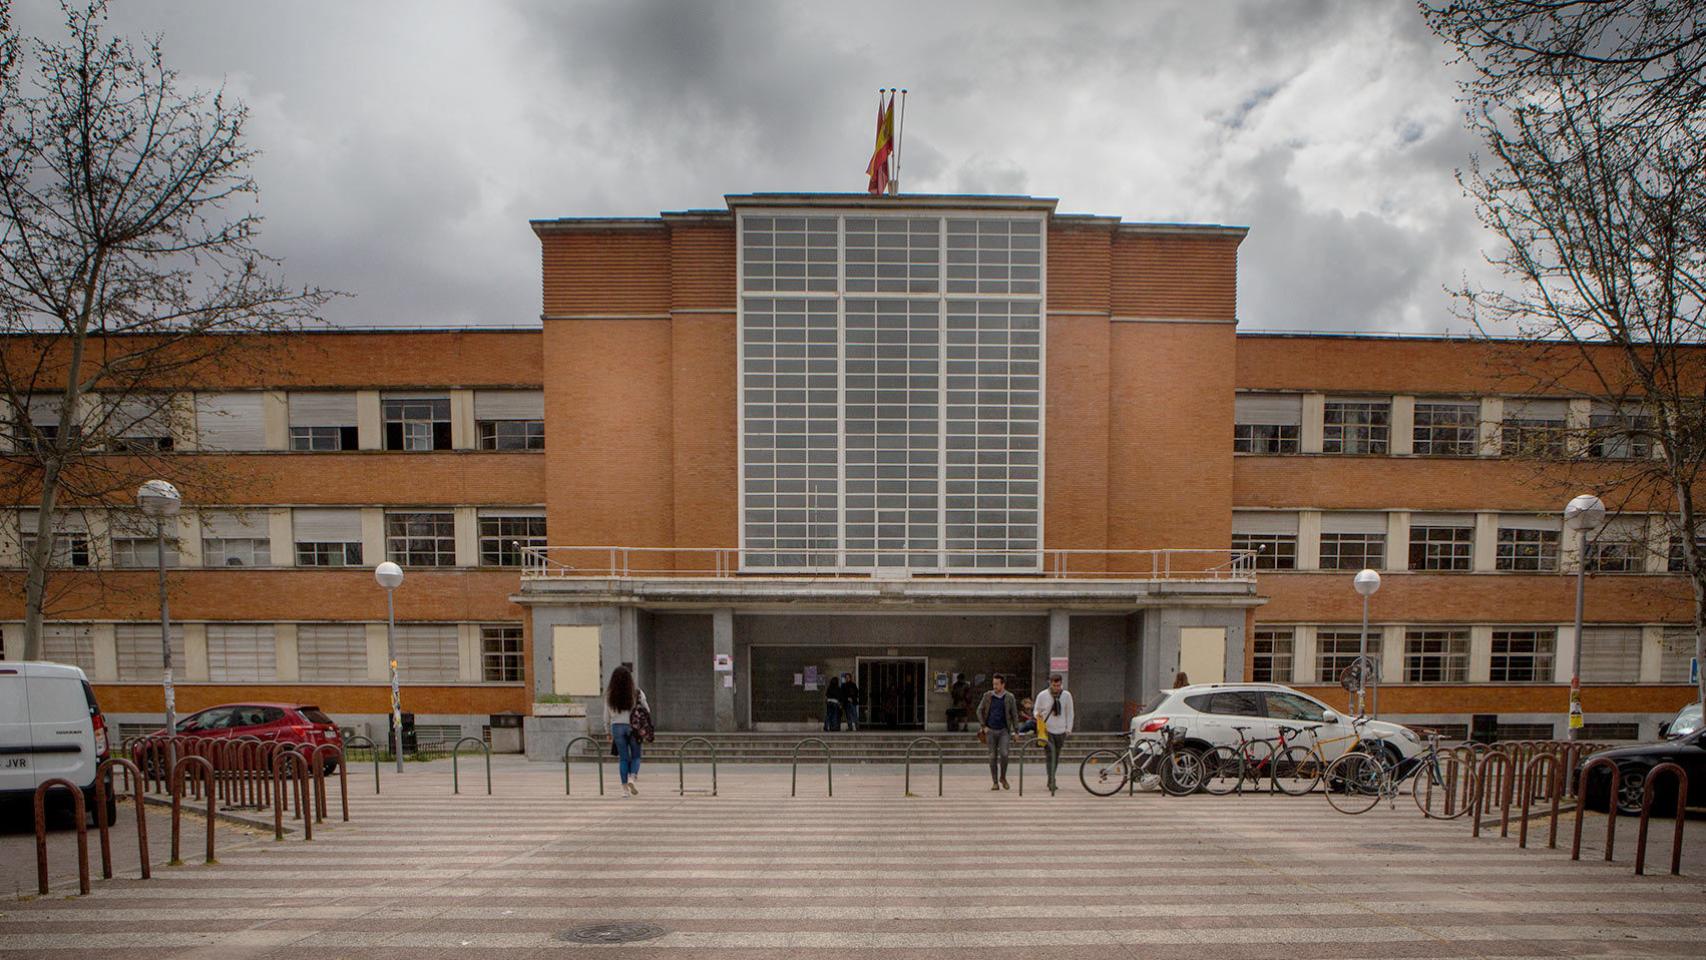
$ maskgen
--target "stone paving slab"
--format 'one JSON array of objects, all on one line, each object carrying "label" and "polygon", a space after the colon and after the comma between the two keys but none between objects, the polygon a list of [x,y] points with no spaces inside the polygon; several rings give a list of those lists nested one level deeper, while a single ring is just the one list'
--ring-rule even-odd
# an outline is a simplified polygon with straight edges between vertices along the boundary
[{"label": "stone paving slab", "polygon": [[[103,957],[143,949],[149,958],[521,958],[605,951],[631,957],[710,958],[1097,958],[1696,957],[1706,936],[1706,823],[1692,822],[1684,878],[1667,877],[1669,828],[1652,830],[1648,877],[1631,876],[1634,823],[1620,824],[1616,863],[1598,861],[1600,817],[1587,830],[1589,859],[1572,864],[1566,850],[1518,849],[1513,836],[1470,838],[1468,823],[1426,821],[1408,804],[1345,818],[1316,797],[1092,797],[1071,783],[1056,797],[1041,791],[1040,766],[1027,776],[1027,792],[990,792],[979,770],[949,769],[945,797],[902,797],[899,767],[837,768],[834,798],[826,797],[822,764],[800,768],[800,796],[789,798],[789,769],[749,766],[719,770],[720,796],[676,797],[674,764],[648,764],[638,799],[596,795],[596,778],[576,776],[576,795],[563,796],[562,767],[494,757],[494,794],[488,797],[478,765],[463,765],[460,795],[451,795],[449,763],[412,764],[400,779],[387,770],[377,797],[370,778],[351,778],[352,823],[321,823],[311,843],[294,836],[281,843],[221,821],[218,864],[162,868],[150,882],[134,880],[134,862],[88,897],[55,895],[0,905],[0,957]],[[598,921],[653,924],[661,936],[620,946],[572,944],[563,933]],[[26,841],[28,889],[34,886],[33,837],[0,836],[9,877],[18,840]],[[708,770],[689,765],[690,782],[709,783]],[[70,835],[61,833],[55,850],[75,851]],[[119,839],[135,830],[122,815]]]}]

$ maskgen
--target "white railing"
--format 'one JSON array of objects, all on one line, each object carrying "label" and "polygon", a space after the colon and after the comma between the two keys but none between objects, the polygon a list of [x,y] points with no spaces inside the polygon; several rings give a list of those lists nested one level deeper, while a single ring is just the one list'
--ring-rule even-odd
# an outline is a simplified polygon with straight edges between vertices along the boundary
[{"label": "white railing", "polygon": [[739,576],[895,579],[924,578],[1010,578],[1254,581],[1256,551],[1217,549],[1087,550],[994,551],[986,550],[923,550],[769,549],[596,546],[522,546],[522,578],[726,578]]}]

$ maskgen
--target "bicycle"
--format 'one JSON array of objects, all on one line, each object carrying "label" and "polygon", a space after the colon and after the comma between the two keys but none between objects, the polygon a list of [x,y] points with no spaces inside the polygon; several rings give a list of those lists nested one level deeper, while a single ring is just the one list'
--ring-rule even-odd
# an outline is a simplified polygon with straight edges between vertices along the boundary
[{"label": "bicycle", "polygon": [[1133,735],[1124,751],[1105,749],[1093,751],[1081,761],[1080,780],[1086,790],[1095,796],[1113,796],[1129,783],[1149,789],[1158,783],[1163,792],[1177,797],[1192,793],[1202,785],[1204,769],[1199,752],[1178,744],[1178,730],[1168,724],[1159,730],[1161,742]]},{"label": "bicycle", "polygon": [[1301,731],[1311,734],[1312,742],[1309,746],[1299,745],[1287,748],[1275,759],[1273,780],[1275,785],[1281,792],[1294,796],[1304,796],[1323,783],[1330,764],[1322,747],[1346,741],[1352,741],[1345,749],[1345,755],[1357,754],[1370,755],[1374,752],[1365,747],[1371,742],[1384,746],[1384,741],[1378,738],[1371,740],[1363,737],[1362,728],[1370,721],[1365,717],[1352,719],[1352,732],[1344,736],[1320,739],[1318,725],[1306,727]]},{"label": "bicycle", "polygon": [[[1458,779],[1461,762],[1452,752],[1440,750],[1438,733],[1428,730],[1428,747],[1422,753],[1394,764],[1384,757],[1371,753],[1347,753],[1330,764],[1326,773],[1328,803],[1341,812],[1354,816],[1371,809],[1383,798],[1388,799],[1389,809],[1395,809],[1397,796],[1406,780],[1410,781],[1410,795],[1420,811],[1430,819],[1455,820],[1474,808],[1475,776],[1472,769],[1464,770],[1460,796]],[[1441,808],[1436,811],[1433,806],[1436,795],[1441,801]],[[1440,763],[1442,756],[1450,759],[1449,767]]]},{"label": "bicycle", "polygon": [[1234,725],[1230,728],[1240,733],[1241,741],[1235,746],[1219,746],[1204,754],[1204,790],[1213,795],[1224,795],[1243,791],[1246,781],[1254,790],[1264,778],[1269,780],[1272,789],[1278,789],[1277,779],[1280,767],[1276,759],[1290,750],[1290,735],[1298,735],[1312,728],[1281,725],[1276,726],[1278,737],[1252,738],[1246,734],[1250,727]]}]

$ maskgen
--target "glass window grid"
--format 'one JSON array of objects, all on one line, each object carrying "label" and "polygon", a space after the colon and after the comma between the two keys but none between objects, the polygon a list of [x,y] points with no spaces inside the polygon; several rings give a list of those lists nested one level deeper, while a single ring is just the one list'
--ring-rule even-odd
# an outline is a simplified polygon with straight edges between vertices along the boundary
[{"label": "glass window grid", "polygon": [[[1362,635],[1360,630],[1318,629],[1316,633],[1316,680],[1323,683],[1337,683],[1342,672],[1351,666],[1361,652]],[[1368,656],[1377,664],[1381,663],[1382,633],[1379,628],[1371,627],[1367,639]]]},{"label": "glass window grid", "polygon": [[1654,451],[1651,420],[1648,416],[1637,414],[1613,413],[1590,415],[1590,439],[1588,445],[1588,455],[1593,458],[1614,459],[1649,459]]},{"label": "glass window grid", "polygon": [[1645,545],[1639,541],[1612,536],[1602,539],[1590,540],[1587,545],[1586,556],[1586,568],[1589,573],[1634,573],[1643,571],[1644,563]]},{"label": "glass window grid", "polygon": [[232,566],[271,566],[270,539],[264,538],[203,538],[203,565],[209,567]]},{"label": "glass window grid", "polygon": [[839,288],[839,225],[837,216],[749,216],[741,217],[743,291],[750,293],[835,293]]},{"label": "glass window grid", "polygon": [[975,218],[950,218],[946,220],[947,242],[947,295],[965,294],[1038,295],[1041,291],[1041,221],[1034,219]]},{"label": "glass window grid", "polygon": [[523,629],[520,625],[482,625],[480,629],[482,650],[482,679],[486,682],[520,682],[524,680]]},{"label": "glass window grid", "polygon": [[1231,546],[1234,551],[1250,550],[1255,552],[1254,569],[1296,569],[1297,534],[1257,533],[1233,533]]},{"label": "glass window grid", "polygon": [[944,428],[946,546],[957,553],[949,559],[949,568],[1037,569],[1040,540],[1041,329],[1038,303],[1024,301],[948,300],[946,394]]},{"label": "glass window grid", "polygon": [[1556,649],[1556,631],[1552,629],[1501,629],[1492,632],[1489,682],[1548,683],[1553,681],[1553,668]]},{"label": "glass window grid", "polygon": [[[1673,534],[1669,539],[1667,554],[1667,571],[1673,573],[1685,573],[1686,569],[1682,538]],[[1706,538],[1696,540],[1697,552],[1706,556]]]},{"label": "glass window grid", "polygon": [[871,293],[936,294],[941,290],[941,223],[940,218],[848,217],[845,222],[844,248],[845,266],[845,291],[849,294]]},{"label": "glass window grid", "polygon": [[1550,530],[1501,528],[1498,532],[1498,540],[1495,559],[1496,570],[1543,572],[1557,571],[1560,531]]},{"label": "glass window grid", "polygon": [[490,516],[479,518],[479,538],[480,566],[518,567],[523,564],[523,548],[542,548],[546,546],[546,518],[542,516]]},{"label": "glass window grid", "polygon": [[799,568],[836,565],[840,520],[840,350],[838,305],[836,300],[745,298],[743,305],[743,531],[747,566]]},{"label": "glass window grid", "polygon": [[296,546],[296,566],[342,567],[363,565],[363,545],[360,541],[329,542],[297,541]]},{"label": "glass window grid", "polygon": [[1563,456],[1565,450],[1564,443],[1565,420],[1551,418],[1541,419],[1509,418],[1502,421],[1501,438],[1501,454],[1508,457],[1555,458]]},{"label": "glass window grid", "polygon": [[1417,402],[1414,409],[1413,452],[1418,455],[1445,456],[1472,456],[1477,453],[1479,442],[1479,405],[1475,403],[1449,403]]},{"label": "glass window grid", "polygon": [[353,426],[290,426],[291,449],[295,451],[312,452],[328,452],[344,450],[355,450],[358,446],[358,428]]},{"label": "glass window grid", "polygon": [[[55,534],[49,560],[50,566],[55,568],[78,567],[89,567],[92,561],[88,535],[84,532]],[[27,556],[34,548],[37,538],[33,534],[20,537],[20,547],[23,556]],[[20,557],[20,563],[25,562]]]},{"label": "glass window grid", "polygon": [[477,422],[479,450],[541,450],[545,449],[544,424],[543,420],[489,420]]},{"label": "glass window grid", "polygon": [[1323,533],[1320,539],[1319,568],[1325,570],[1346,570],[1381,569],[1385,566],[1386,535],[1382,533]]},{"label": "glass window grid", "polygon": [[403,566],[455,566],[454,515],[448,512],[386,513],[388,559]]},{"label": "glass window grid", "polygon": [[1410,528],[1409,569],[1433,571],[1468,571],[1472,569],[1474,528],[1470,526],[1439,526],[1417,525]]},{"label": "glass window grid", "polygon": [[1337,454],[1385,454],[1388,448],[1390,421],[1390,401],[1329,401],[1324,404],[1323,435],[1323,452]]},{"label": "glass window grid", "polygon": [[1293,424],[1288,425],[1266,424],[1234,424],[1234,453],[1279,454],[1298,453],[1300,449],[1300,426]]},{"label": "glass window grid", "polygon": [[[114,567],[128,569],[157,569],[159,565],[158,540],[152,536],[142,537],[114,537],[112,541]],[[173,540],[168,537],[164,562],[167,567],[177,567],[180,562],[179,553]]]},{"label": "glass window grid", "polygon": [[1294,652],[1294,631],[1290,629],[1257,629],[1253,636],[1252,682],[1270,682],[1289,683],[1292,678],[1292,668]]},{"label": "glass window grid", "polygon": [[1405,681],[1412,683],[1467,683],[1470,640],[1468,630],[1463,628],[1441,628],[1437,629],[1411,629],[1406,631],[1405,644]]},{"label": "glass window grid", "polygon": [[448,398],[423,398],[419,399],[382,399],[382,412],[387,450],[424,451],[449,448],[451,427],[450,402]]},{"label": "glass window grid", "polygon": [[847,403],[844,411],[846,512],[844,542],[850,552],[846,561],[850,567],[907,567],[931,569],[940,567],[941,521],[939,498],[941,471],[941,357],[942,323],[937,300],[884,300],[850,299],[844,304]]}]

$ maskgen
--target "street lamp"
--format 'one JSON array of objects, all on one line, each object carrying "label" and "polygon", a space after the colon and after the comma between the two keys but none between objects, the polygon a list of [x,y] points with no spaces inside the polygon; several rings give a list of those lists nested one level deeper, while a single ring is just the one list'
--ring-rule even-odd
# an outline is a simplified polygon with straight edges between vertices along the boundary
[{"label": "street lamp", "polygon": [[1607,510],[1599,498],[1591,494],[1575,496],[1564,509],[1565,526],[1579,530],[1581,536],[1578,563],[1575,609],[1575,634],[1568,720],[1568,740],[1577,740],[1584,721],[1581,700],[1580,670],[1582,657],[1585,572],[1588,561],[1590,533],[1603,524]]},{"label": "street lamp", "polygon": [[375,579],[386,592],[388,613],[387,648],[391,697],[391,712],[396,770],[399,775],[403,772],[403,735],[400,704],[400,696],[397,655],[395,641],[394,590],[403,583],[404,575],[402,569],[394,562],[387,561],[379,564],[375,570]]},{"label": "street lamp", "polygon": [[156,528],[158,585],[163,663],[162,676],[169,764],[175,765],[175,749],[170,738],[176,735],[175,694],[173,671],[174,667],[170,639],[170,625],[167,586],[164,527],[166,519],[179,514],[182,499],[178,490],[167,481],[156,479],[147,481],[140,486],[136,495],[137,504],[142,513],[154,520]]},{"label": "street lamp", "polygon": [[[1353,586],[1356,592],[1362,596],[1363,606],[1362,626],[1359,657],[1366,669],[1369,665],[1367,657],[1368,647],[1368,629],[1370,597],[1379,589],[1381,582],[1379,573],[1372,569],[1365,569],[1354,575]],[[1358,688],[1356,711],[1358,716],[1363,716],[1363,692],[1368,680],[1372,679],[1375,683],[1374,704],[1375,715],[1378,716],[1378,669],[1366,671],[1368,675]]]}]

